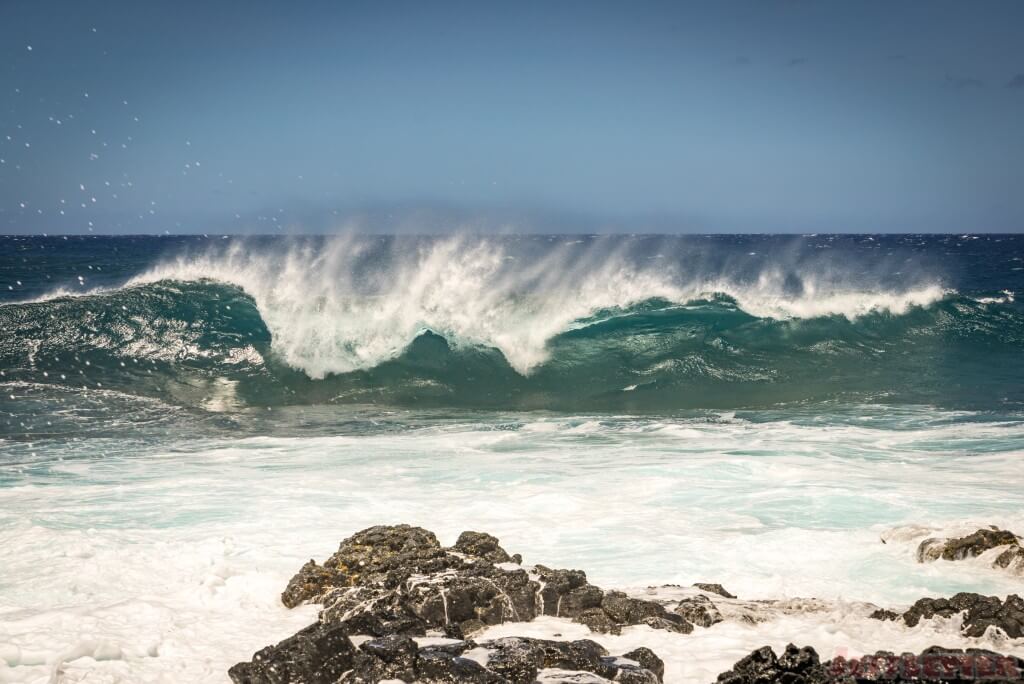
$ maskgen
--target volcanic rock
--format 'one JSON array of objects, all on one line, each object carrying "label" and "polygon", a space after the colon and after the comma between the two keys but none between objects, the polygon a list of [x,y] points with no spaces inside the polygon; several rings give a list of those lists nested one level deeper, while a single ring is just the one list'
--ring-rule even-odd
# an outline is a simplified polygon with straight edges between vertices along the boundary
[{"label": "volcanic rock", "polygon": [[940,559],[947,560],[959,560],[978,556],[991,549],[1003,546],[1010,546],[1020,550],[1020,539],[1013,532],[996,529],[981,529],[964,537],[947,539],[933,538],[926,539],[918,546],[917,555],[919,562],[926,562]]}]

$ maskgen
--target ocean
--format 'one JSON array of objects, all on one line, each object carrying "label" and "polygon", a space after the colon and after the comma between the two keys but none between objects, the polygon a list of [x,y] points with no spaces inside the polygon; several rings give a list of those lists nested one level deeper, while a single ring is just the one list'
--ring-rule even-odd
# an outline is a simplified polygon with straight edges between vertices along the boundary
[{"label": "ocean", "polygon": [[[918,563],[915,549],[924,538],[991,525],[1024,531],[1024,235],[446,236],[234,237],[230,236],[0,236],[0,682],[226,682],[226,668],[315,620],[315,606],[284,609],[278,595],[305,560],[330,556],[342,539],[372,524],[407,523],[424,526],[450,545],[462,530],[489,531],[526,562],[583,569],[594,584],[631,590],[716,581],[746,601],[783,600],[756,622],[727,622],[685,636],[636,627],[601,641],[609,646],[649,645],[667,661],[666,682],[707,682],[760,645],[813,645],[822,655],[976,645],[1024,656],[1022,641],[965,637],[942,621],[916,628],[867,619],[868,605],[899,609],[924,596],[1020,593],[1022,576],[990,567],[983,559]],[[543,617],[527,626],[501,625],[490,633],[587,636],[584,626]]]}]

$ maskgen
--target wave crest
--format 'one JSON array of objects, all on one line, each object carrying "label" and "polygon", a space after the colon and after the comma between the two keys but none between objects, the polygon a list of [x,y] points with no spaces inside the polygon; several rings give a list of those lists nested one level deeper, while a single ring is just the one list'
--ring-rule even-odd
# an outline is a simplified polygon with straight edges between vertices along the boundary
[{"label": "wave crest", "polygon": [[407,242],[346,236],[322,242],[295,241],[286,252],[236,242],[226,249],[176,258],[130,280],[129,286],[168,280],[191,281],[212,280],[235,285],[252,297],[273,338],[273,351],[289,365],[315,379],[372,368],[397,357],[424,331],[436,332],[456,347],[470,345],[497,348],[517,372],[526,376],[550,358],[549,341],[603,311],[615,316],[649,300],[662,300],[680,306],[725,295],[739,308],[754,317],[782,319],[840,316],[852,319],[874,313],[904,314],[912,308],[928,306],[952,293],[937,283],[927,282],[901,292],[858,287],[851,279],[822,271],[792,272],[777,265],[762,270],[753,278],[733,279],[658,259],[661,255],[636,255],[620,246],[607,249],[598,242],[553,241],[539,254],[516,248],[515,242],[461,237]]}]

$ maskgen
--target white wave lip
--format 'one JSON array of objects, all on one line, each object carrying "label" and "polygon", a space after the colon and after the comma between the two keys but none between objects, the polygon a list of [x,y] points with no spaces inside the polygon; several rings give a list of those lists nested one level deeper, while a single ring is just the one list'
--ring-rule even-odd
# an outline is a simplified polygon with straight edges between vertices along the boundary
[{"label": "white wave lip", "polygon": [[600,310],[624,309],[655,297],[679,305],[724,294],[736,300],[741,309],[757,317],[802,318],[836,315],[854,318],[874,312],[905,313],[913,307],[924,307],[952,293],[936,283],[901,292],[860,290],[808,274],[801,277],[802,293],[794,296],[785,289],[786,274],[780,270],[765,272],[755,284],[738,284],[724,279],[689,276],[653,266],[639,268],[618,254],[574,249],[574,243],[555,246],[545,255],[526,264],[495,240],[455,237],[439,240],[412,251],[397,252],[372,274],[357,276],[354,265],[370,248],[365,238],[337,237],[320,246],[297,245],[282,254],[271,250],[256,250],[239,243],[224,251],[167,262],[128,282],[129,286],[164,280],[215,280],[240,287],[254,300],[273,337],[273,349],[287,363],[313,378],[371,368],[400,354],[416,336],[430,329],[453,343],[496,347],[516,371],[525,376],[549,358],[547,345],[550,339]]}]

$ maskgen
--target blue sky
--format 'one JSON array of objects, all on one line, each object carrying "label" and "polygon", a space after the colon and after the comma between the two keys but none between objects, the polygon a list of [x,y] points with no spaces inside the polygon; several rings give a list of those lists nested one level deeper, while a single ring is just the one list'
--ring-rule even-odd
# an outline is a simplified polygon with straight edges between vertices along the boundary
[{"label": "blue sky", "polygon": [[1024,218],[1024,2],[758,0],[707,2],[161,2],[6,0],[0,10],[0,232],[233,232],[324,231],[354,224],[369,230],[433,231],[459,227],[518,230],[739,232],[1020,231]]}]

